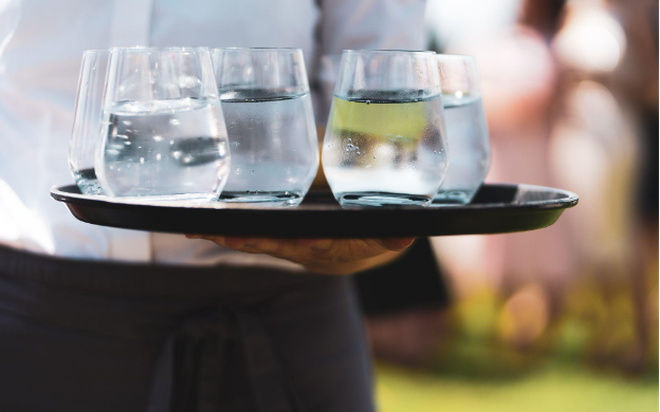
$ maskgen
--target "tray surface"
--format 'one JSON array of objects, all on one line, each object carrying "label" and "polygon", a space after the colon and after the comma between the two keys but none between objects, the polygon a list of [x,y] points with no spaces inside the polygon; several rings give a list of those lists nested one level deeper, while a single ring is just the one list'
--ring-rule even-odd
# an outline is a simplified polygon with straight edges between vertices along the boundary
[{"label": "tray surface", "polygon": [[202,206],[170,206],[127,203],[108,198],[82,195],[75,184],[51,189],[51,195],[56,201],[64,202],[76,218],[87,223],[121,228],[159,232],[274,237],[333,237],[337,238],[376,237],[430,236],[507,233],[539,229],[552,225],[566,209],[578,204],[578,196],[568,191],[532,185],[500,184],[484,184],[470,205],[427,208],[410,206],[341,208],[329,191],[310,191],[300,206],[293,208],[256,208],[218,202]]}]

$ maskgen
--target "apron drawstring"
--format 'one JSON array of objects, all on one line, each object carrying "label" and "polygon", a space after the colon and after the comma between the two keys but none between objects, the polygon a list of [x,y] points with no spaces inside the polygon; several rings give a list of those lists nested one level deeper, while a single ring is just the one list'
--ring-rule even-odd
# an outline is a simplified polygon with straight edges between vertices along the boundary
[{"label": "apron drawstring", "polygon": [[218,412],[218,404],[220,411],[273,412],[301,412],[300,404],[273,348],[267,333],[259,319],[245,312],[223,306],[212,315],[206,315],[187,319],[166,339],[155,366],[148,412]]}]

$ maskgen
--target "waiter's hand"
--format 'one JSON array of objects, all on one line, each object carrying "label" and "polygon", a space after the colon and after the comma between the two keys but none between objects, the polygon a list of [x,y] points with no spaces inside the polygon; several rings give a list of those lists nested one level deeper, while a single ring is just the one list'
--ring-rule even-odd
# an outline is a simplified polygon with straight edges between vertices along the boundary
[{"label": "waiter's hand", "polygon": [[[343,275],[355,273],[373,268],[390,262],[398,257],[402,251],[413,243],[414,238],[370,239],[284,239],[229,237],[219,236],[185,235],[189,238],[199,238],[212,241],[221,246],[246,253],[265,254],[284,259],[300,264],[312,272]],[[319,165],[319,170],[313,185],[314,188],[320,188],[329,189],[322,169]],[[325,128],[317,125],[317,136],[324,136]]]},{"label": "waiter's hand", "polygon": [[252,238],[194,235],[185,235],[189,238],[200,238],[212,241],[221,246],[247,253],[265,254],[291,261],[302,265],[312,272],[343,275],[367,270],[394,260],[403,250],[412,244],[415,238],[369,239],[282,239]]}]

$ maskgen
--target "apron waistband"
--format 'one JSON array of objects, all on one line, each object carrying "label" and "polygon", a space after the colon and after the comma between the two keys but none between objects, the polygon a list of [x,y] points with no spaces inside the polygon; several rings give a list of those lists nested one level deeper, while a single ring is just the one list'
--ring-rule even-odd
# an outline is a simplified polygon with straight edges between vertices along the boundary
[{"label": "apron waistband", "polygon": [[198,298],[208,296],[217,296],[218,291],[231,290],[232,295],[250,294],[255,295],[281,288],[286,288],[312,281],[323,275],[294,272],[264,267],[222,265],[207,267],[115,262],[107,261],[68,259],[23,251],[0,245],[0,276],[34,282],[48,286],[92,293],[108,294]]}]

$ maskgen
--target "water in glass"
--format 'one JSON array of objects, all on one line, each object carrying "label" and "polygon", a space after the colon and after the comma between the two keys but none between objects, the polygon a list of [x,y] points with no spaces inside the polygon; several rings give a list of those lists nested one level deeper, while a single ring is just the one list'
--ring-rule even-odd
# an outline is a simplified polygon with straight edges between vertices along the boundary
[{"label": "water in glass", "polygon": [[259,89],[237,89],[220,95],[222,108],[225,115],[232,156],[232,169],[220,199],[229,202],[250,202],[283,206],[300,204],[316,173],[318,164],[317,140],[310,94],[306,92],[301,94],[283,94],[275,90]]},{"label": "water in glass", "polygon": [[442,114],[442,102],[441,95],[419,97],[419,91],[411,90],[375,91],[370,95],[363,93],[356,98],[334,96],[328,128],[323,147],[323,164],[325,174],[338,201],[344,206],[355,204],[377,206],[387,204],[414,205],[428,205],[437,191],[447,166]]},{"label": "water in glass", "polygon": [[217,199],[222,188],[229,168],[228,155],[228,143],[221,110],[217,99],[182,98],[139,102],[129,101],[113,104],[105,114],[105,118],[109,125],[107,129],[106,144],[97,154],[96,171],[104,185],[115,196],[139,198],[146,195],[151,200],[199,200],[204,201]]},{"label": "water in glass", "polygon": [[484,179],[488,170],[490,154],[488,132],[485,115],[481,98],[466,95],[444,94],[443,99],[446,132],[451,152],[451,159],[447,175],[434,201],[446,204],[465,204],[471,201]]}]

